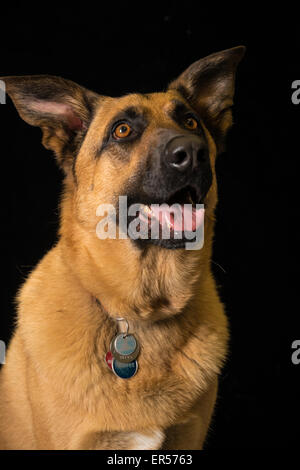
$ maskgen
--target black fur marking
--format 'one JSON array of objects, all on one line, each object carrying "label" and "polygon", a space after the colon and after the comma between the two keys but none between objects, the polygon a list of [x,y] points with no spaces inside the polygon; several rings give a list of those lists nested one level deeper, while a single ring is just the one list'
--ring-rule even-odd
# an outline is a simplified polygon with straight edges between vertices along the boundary
[{"label": "black fur marking", "polygon": [[180,84],[180,85],[177,86],[176,89],[183,97],[184,98],[188,101],[190,101],[191,97],[189,91],[188,92],[187,88]]},{"label": "black fur marking", "polygon": [[174,107],[170,113],[173,119],[180,119],[182,116],[191,112],[191,109],[184,103],[178,100],[172,100],[171,103],[172,103]]},{"label": "black fur marking", "polygon": [[189,116],[193,117],[197,122],[198,123],[198,127],[199,128],[194,131],[190,131],[188,132],[201,133],[198,131],[201,131],[201,126],[199,117],[196,115],[194,111],[185,104],[180,101],[176,100],[173,100],[174,107],[170,113],[171,118],[180,125],[182,126],[183,124],[184,119]]},{"label": "black fur marking", "polygon": [[163,308],[170,307],[170,302],[168,298],[166,297],[158,297],[150,300],[150,305],[151,309],[155,310],[159,310]]}]

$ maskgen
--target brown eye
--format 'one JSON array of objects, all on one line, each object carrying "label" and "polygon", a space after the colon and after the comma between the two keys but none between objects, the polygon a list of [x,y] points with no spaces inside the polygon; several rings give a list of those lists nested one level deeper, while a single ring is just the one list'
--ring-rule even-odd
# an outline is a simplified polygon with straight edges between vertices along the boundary
[{"label": "brown eye", "polygon": [[191,117],[188,117],[185,121],[185,127],[189,129],[190,130],[194,130],[198,128],[198,122],[196,121],[197,120]]},{"label": "brown eye", "polygon": [[120,123],[115,129],[113,133],[113,136],[118,139],[121,139],[127,137],[131,134],[132,130],[132,129],[129,125],[125,123]]}]

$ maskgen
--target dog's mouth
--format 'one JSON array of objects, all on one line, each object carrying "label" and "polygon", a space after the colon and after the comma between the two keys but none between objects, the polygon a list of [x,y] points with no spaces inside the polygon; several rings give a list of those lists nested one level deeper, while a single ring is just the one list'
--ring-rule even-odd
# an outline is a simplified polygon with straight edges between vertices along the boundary
[{"label": "dog's mouth", "polygon": [[204,212],[204,207],[199,207],[200,204],[203,205],[203,201],[198,197],[197,192],[193,187],[189,186],[174,193],[166,202],[158,204],[141,204],[140,218],[144,223],[148,224],[148,228],[158,223],[161,230],[170,231],[170,234],[181,233],[187,231],[195,231],[203,224]]},{"label": "dog's mouth", "polygon": [[[138,218],[129,217],[128,232],[129,236],[135,241],[152,243],[167,248],[181,248],[185,246],[185,242],[192,240],[203,227],[204,221],[204,198],[199,194],[199,190],[191,185],[189,185],[171,194],[170,197],[164,200],[144,198],[144,202],[137,204],[138,208]],[[133,233],[130,228],[133,218],[136,231]]]}]

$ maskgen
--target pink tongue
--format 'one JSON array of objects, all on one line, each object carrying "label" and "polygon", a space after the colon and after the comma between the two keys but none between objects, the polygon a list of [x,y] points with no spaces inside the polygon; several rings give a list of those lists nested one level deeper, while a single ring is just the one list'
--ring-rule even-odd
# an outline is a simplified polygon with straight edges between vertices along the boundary
[{"label": "pink tongue", "polygon": [[183,232],[184,231],[195,231],[203,224],[204,218],[204,208],[198,209],[193,208],[191,204],[182,205],[176,204],[171,208],[167,206],[165,208],[163,205],[159,206],[153,205],[151,207],[153,215],[156,219],[160,221],[162,228],[169,226],[175,231]]}]

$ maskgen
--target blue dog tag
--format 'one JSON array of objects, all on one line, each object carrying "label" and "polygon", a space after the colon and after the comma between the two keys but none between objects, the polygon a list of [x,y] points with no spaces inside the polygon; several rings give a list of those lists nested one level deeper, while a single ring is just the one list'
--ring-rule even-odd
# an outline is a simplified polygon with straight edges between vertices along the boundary
[{"label": "blue dog tag", "polygon": [[138,364],[136,360],[127,363],[121,362],[116,359],[114,359],[112,365],[112,369],[115,374],[116,375],[121,378],[126,379],[133,377],[136,373],[138,368]]}]

